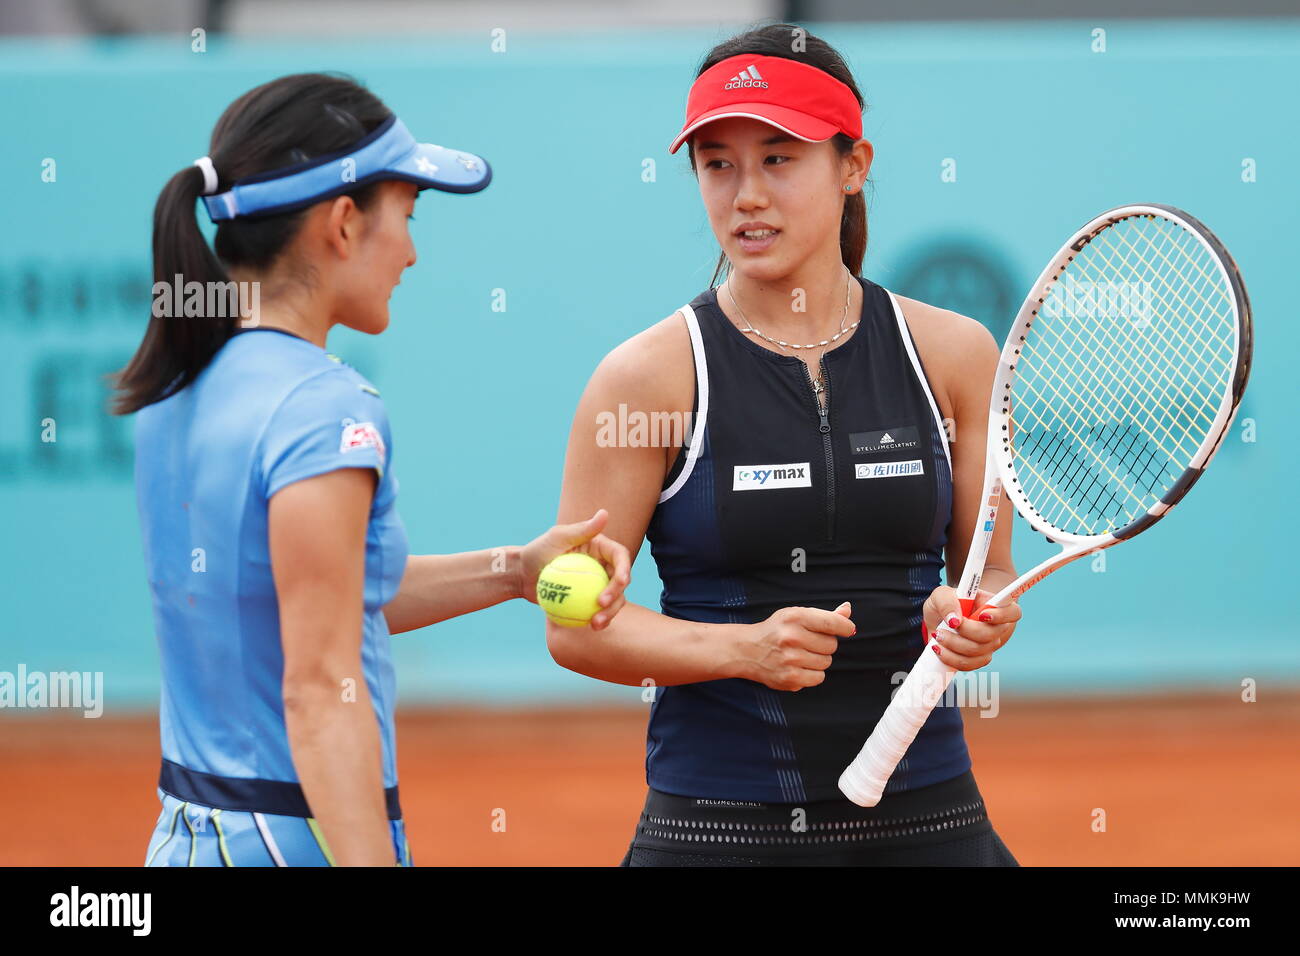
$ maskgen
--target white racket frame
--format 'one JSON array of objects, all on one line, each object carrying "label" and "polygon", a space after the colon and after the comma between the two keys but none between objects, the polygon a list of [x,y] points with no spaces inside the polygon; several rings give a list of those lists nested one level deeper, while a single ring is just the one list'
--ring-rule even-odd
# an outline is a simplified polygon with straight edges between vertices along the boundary
[{"label": "white racket frame", "polygon": [[[1082,557],[1110,547],[1150,527],[1183,497],[1217,453],[1236,413],[1248,376],[1253,341],[1249,305],[1235,262],[1206,226],[1179,209],[1159,204],[1131,204],[1104,212],[1079,229],[1046,266],[1032,287],[1011,328],[1001,354],[991,394],[982,505],[957,591],[963,615],[972,614],[1003,494],[1032,528],[1063,548],[993,595],[986,606],[999,606],[1015,600],[1049,574]],[[1097,535],[1077,535],[1051,525],[1027,499],[1016,474],[1009,437],[1011,420],[1010,396],[1020,349],[1051,286],[1085,244],[1103,230],[1131,216],[1151,216],[1170,219],[1194,235],[1216,263],[1230,292],[1235,328],[1232,386],[1226,390],[1212,425],[1185,472],[1160,501],[1122,529]],[[852,802],[868,808],[878,803],[888,781],[957,672],[939,658],[937,640],[932,636],[857,757],[841,774],[838,787]],[[956,635],[943,621],[937,631]]]}]

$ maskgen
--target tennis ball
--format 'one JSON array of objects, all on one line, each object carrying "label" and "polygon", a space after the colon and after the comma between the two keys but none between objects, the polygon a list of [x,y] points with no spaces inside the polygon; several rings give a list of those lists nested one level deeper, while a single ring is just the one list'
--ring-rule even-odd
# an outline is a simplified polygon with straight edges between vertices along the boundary
[{"label": "tennis ball", "polygon": [[578,552],[570,552],[561,555],[548,564],[537,578],[537,602],[551,621],[562,627],[585,627],[600,607],[596,600],[608,583],[608,577],[602,565],[589,555]]}]

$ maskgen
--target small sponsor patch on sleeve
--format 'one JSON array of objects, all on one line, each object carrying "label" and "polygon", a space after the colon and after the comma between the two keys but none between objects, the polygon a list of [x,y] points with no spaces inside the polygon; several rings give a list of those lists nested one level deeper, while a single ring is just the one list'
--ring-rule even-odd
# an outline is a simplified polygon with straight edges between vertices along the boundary
[{"label": "small sponsor patch on sleeve", "polygon": [[386,456],[386,451],[383,439],[378,428],[373,423],[367,422],[346,425],[343,429],[340,447],[340,452],[346,452],[360,448],[371,447],[376,448],[382,465]]}]

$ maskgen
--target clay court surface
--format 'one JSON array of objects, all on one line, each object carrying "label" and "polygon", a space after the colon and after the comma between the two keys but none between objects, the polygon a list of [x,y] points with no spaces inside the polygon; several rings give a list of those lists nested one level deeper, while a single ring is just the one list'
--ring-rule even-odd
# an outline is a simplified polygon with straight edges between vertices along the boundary
[{"label": "clay court surface", "polygon": [[[975,770],[995,827],[1025,865],[1296,865],[1300,856],[1300,692],[1261,692],[1260,703],[1242,703],[1230,686],[1223,693],[1134,698],[1003,700],[996,720],[965,713]],[[416,865],[615,865],[627,848],[644,794],[644,710],[606,709],[553,710],[406,710],[400,714],[398,737],[401,796]],[[154,790],[159,758],[155,717],[121,718],[22,717],[0,713],[0,865],[138,865],[159,809]],[[1106,833],[1091,829],[1095,808],[1106,811]],[[493,830],[494,811],[504,810],[505,832]]]}]

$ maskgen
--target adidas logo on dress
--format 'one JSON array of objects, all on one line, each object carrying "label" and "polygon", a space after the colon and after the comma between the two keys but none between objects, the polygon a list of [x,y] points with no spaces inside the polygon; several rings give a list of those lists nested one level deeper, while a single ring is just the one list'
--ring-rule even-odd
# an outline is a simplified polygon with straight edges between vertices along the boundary
[{"label": "adidas logo on dress", "polygon": [[880,444],[893,443],[895,440],[886,432],[880,440]]}]

